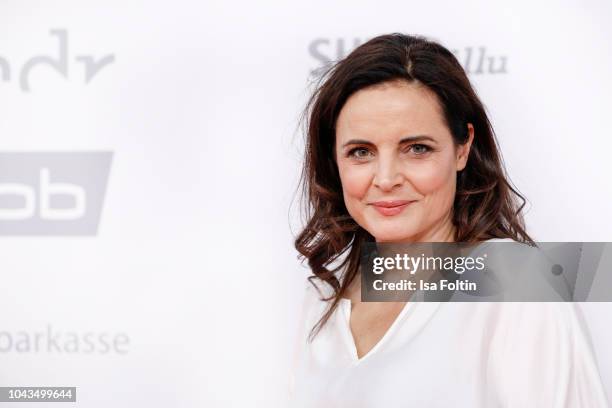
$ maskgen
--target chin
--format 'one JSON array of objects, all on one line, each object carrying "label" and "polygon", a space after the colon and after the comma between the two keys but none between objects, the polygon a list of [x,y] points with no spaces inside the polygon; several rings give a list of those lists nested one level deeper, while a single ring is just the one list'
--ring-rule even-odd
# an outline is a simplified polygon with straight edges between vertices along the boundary
[{"label": "chin", "polygon": [[411,237],[414,237],[417,233],[416,231],[408,230],[405,228],[374,228],[369,231],[371,235],[375,237],[376,241],[381,242],[396,242],[409,241]]},{"label": "chin", "polygon": [[421,229],[413,217],[408,217],[404,216],[387,218],[381,216],[376,213],[372,216],[369,214],[359,214],[363,216],[355,218],[357,222],[375,238],[379,242],[400,242],[409,241],[412,237],[417,236]]}]

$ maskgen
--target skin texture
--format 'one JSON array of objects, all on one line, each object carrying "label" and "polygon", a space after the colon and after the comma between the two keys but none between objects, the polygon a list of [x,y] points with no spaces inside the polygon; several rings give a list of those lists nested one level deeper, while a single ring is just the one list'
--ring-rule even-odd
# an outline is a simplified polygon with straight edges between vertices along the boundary
[{"label": "skin texture", "polygon": [[[456,172],[465,168],[473,136],[473,127],[468,123],[469,141],[464,145],[455,145],[445,121],[436,94],[418,82],[396,81],[362,89],[350,96],[341,110],[336,125],[335,157],[339,170],[345,204],[350,215],[379,242],[450,242],[454,233],[452,222],[452,209],[456,188]],[[415,200],[397,215],[389,216],[381,215],[371,203],[389,200]],[[427,136],[431,139],[400,142],[405,138],[413,136]]]},{"label": "skin texture", "polygon": [[[341,110],[336,125],[335,157],[339,170],[345,204],[350,215],[379,242],[453,242],[452,210],[456,189],[456,173],[465,167],[474,134],[473,126],[468,123],[469,141],[464,145],[455,145],[445,120],[436,94],[418,82],[396,81],[362,89],[350,96]],[[350,325],[358,357],[362,358],[381,340],[404,307],[405,302],[360,302],[360,279],[355,279],[348,291],[351,307]],[[371,203],[392,200],[415,200],[396,215],[382,215]],[[431,139],[401,141],[411,136],[427,136]]]}]

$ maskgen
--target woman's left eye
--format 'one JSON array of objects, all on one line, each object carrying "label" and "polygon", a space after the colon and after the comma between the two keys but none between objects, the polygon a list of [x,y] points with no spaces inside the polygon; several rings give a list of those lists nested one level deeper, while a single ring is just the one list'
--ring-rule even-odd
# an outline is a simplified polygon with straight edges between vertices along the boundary
[{"label": "woman's left eye", "polygon": [[421,155],[426,153],[430,151],[432,149],[428,146],[423,144],[415,144],[410,146],[410,150],[414,153],[418,155]]}]

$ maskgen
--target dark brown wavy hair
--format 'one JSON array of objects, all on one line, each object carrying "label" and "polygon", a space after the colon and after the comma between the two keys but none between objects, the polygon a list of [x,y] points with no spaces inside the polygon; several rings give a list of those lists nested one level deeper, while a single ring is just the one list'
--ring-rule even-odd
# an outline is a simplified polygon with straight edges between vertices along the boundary
[{"label": "dark brown wavy hair", "polygon": [[[335,295],[321,299],[332,303],[309,333],[312,340],[331,316],[359,270],[359,261],[364,242],[375,239],[355,222],[346,209],[338,169],[334,159],[335,127],[338,115],[349,96],[361,89],[384,82],[402,80],[409,82],[418,81],[436,94],[444,113],[444,118],[456,145],[466,143],[469,137],[467,123],[473,123],[474,137],[465,168],[457,173],[457,186],[452,219],[455,226],[455,241],[472,243],[494,238],[507,238],[534,245],[525,228],[522,213],[526,200],[510,183],[505,170],[493,129],[484,108],[461,65],[448,49],[436,42],[421,36],[394,33],[376,37],[359,46],[346,57],[324,69],[299,121],[305,125],[305,156],[300,183],[308,221],[294,242],[302,261],[306,258],[313,275],[307,279],[318,289],[312,279],[318,279],[331,286]],[[343,269],[343,275],[339,280],[335,274]]]}]

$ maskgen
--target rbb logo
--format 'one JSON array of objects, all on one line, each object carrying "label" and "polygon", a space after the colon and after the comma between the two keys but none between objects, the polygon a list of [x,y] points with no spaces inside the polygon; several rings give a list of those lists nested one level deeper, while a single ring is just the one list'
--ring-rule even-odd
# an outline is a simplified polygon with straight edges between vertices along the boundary
[{"label": "rbb logo", "polygon": [[112,152],[13,152],[0,154],[0,235],[96,235],[106,190],[112,156]]},{"label": "rbb logo", "polygon": [[[38,201],[38,214],[41,219],[52,220],[74,220],[84,217],[86,206],[86,192],[82,187],[75,184],[65,183],[50,182],[50,172],[48,168],[42,168],[40,171],[40,178],[38,195],[34,187],[25,184],[17,183],[0,183],[0,196],[9,196],[11,195],[23,198],[24,205],[20,208],[0,208],[0,220],[22,220],[34,217],[36,214],[36,204]],[[50,203],[52,195],[61,195],[73,197],[74,203],[73,208],[52,208]]]}]

